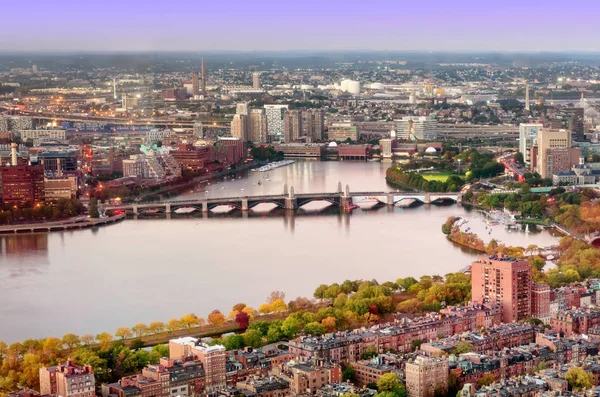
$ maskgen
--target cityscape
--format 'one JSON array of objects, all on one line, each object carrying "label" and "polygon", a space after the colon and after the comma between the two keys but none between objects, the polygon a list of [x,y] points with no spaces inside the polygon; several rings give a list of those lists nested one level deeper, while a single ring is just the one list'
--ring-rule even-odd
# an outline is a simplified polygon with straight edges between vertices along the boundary
[{"label": "cityscape", "polygon": [[60,0],[51,5],[37,1],[6,4],[0,43],[0,397],[552,397],[561,396],[600,397],[600,48],[595,37],[596,4],[516,3],[488,5],[472,1],[397,4],[390,1],[331,3],[208,2],[87,4]]}]

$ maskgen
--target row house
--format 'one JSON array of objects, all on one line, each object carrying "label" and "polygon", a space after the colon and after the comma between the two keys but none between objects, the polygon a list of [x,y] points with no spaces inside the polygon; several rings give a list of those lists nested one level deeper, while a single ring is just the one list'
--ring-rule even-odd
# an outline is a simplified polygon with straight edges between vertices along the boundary
[{"label": "row house", "polygon": [[550,324],[553,330],[564,336],[570,336],[576,334],[587,334],[590,329],[600,326],[600,310],[590,309],[585,310],[581,309],[575,309],[573,310],[566,310],[561,312],[555,313],[550,322]]}]

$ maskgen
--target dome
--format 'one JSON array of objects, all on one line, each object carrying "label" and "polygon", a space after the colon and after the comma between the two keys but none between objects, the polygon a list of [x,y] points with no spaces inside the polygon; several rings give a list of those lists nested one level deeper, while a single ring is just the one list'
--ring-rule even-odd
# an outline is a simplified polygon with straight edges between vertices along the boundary
[{"label": "dome", "polygon": [[334,141],[330,143],[329,143],[328,147],[333,148],[338,146],[338,144]]},{"label": "dome", "polygon": [[437,150],[433,147],[428,147],[425,151],[425,153],[429,153],[427,154],[433,153],[437,153]]},{"label": "dome", "polygon": [[446,93],[444,89],[440,88],[438,88],[437,90],[436,88],[435,95],[438,96],[446,96]]}]

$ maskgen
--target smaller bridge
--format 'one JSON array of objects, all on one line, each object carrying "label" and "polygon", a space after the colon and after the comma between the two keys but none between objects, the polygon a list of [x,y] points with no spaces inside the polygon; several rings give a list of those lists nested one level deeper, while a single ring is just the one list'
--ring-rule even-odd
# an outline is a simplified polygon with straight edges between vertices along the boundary
[{"label": "smaller bridge", "polygon": [[384,205],[393,206],[405,200],[412,200],[428,204],[433,204],[445,201],[462,202],[462,195],[457,193],[369,192],[351,192],[348,186],[343,191],[341,183],[338,183],[338,191],[330,193],[306,193],[296,194],[293,187],[284,186],[283,194],[203,199],[205,198],[185,200],[164,201],[110,206],[105,206],[103,210],[121,211],[135,214],[152,213],[171,213],[183,208],[201,211],[205,213],[209,212],[220,206],[227,206],[244,211],[248,211],[261,204],[268,203],[287,210],[295,210],[311,202],[324,201],[344,209],[352,208],[352,204],[358,204],[362,202],[375,200]]}]

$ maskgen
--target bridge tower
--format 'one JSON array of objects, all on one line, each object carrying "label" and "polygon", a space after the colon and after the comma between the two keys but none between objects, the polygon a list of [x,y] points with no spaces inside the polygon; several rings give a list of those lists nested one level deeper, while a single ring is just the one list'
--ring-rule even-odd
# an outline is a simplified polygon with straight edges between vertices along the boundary
[{"label": "bridge tower", "polygon": [[342,193],[343,191],[342,185],[341,181],[338,181],[338,185],[337,190],[338,193]]},{"label": "bridge tower", "polygon": [[285,199],[285,209],[288,210],[293,210],[297,209],[297,200],[295,195],[294,188],[292,185],[289,190],[289,194],[288,195]]},{"label": "bridge tower", "polygon": [[348,207],[352,205],[352,198],[350,194],[349,185],[346,185],[345,191],[341,194],[340,199],[340,207],[343,209]]},{"label": "bridge tower", "polygon": [[284,195],[288,195],[288,184],[286,183],[284,184],[283,193]]}]

